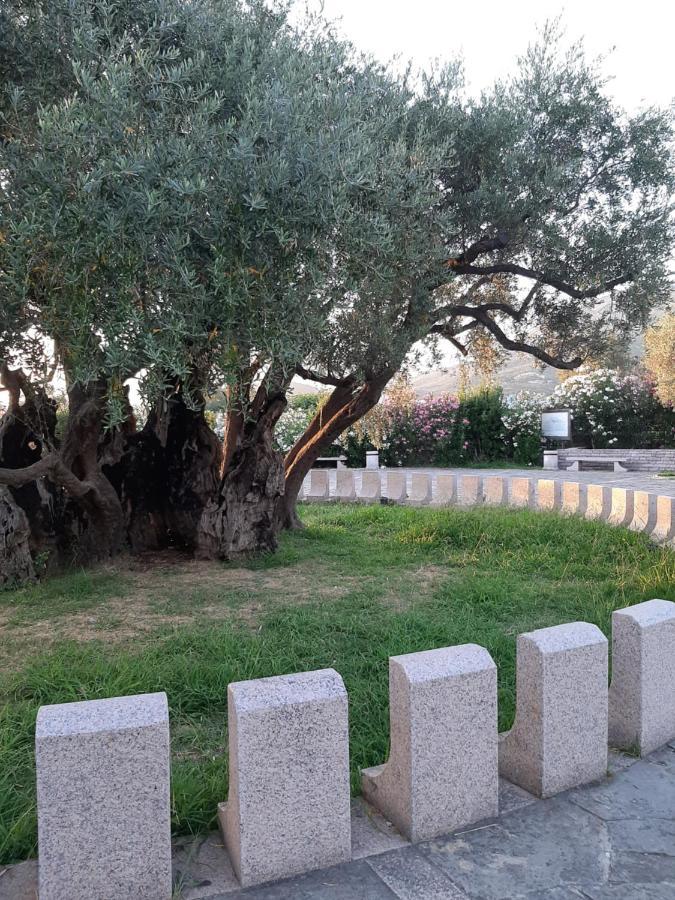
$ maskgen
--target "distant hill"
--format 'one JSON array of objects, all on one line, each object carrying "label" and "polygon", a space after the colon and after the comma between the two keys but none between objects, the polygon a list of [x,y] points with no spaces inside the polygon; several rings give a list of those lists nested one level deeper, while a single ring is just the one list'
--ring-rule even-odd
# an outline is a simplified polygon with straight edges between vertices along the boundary
[{"label": "distant hill", "polygon": [[[556,371],[550,367],[534,368],[532,357],[525,354],[512,354],[497,375],[496,379],[502,386],[506,394],[514,394],[522,390],[526,390],[546,394],[550,394],[558,383]],[[417,375],[412,377],[412,385],[416,394],[420,398],[430,395],[456,394],[459,389],[459,368],[457,363],[447,365],[434,371]],[[296,394],[311,393],[319,393],[327,388],[301,379],[293,379],[292,392]],[[480,376],[475,376],[471,382],[473,386],[479,386],[482,380]]]}]

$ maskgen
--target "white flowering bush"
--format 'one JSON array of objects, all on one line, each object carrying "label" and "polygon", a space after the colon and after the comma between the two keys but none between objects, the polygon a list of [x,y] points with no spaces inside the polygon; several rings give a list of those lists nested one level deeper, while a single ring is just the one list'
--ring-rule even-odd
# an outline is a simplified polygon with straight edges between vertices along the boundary
[{"label": "white flowering bush", "polygon": [[291,403],[280,417],[275,430],[275,442],[277,447],[281,452],[286,453],[292,448],[296,441],[305,431],[314,415],[316,407],[295,405]]},{"label": "white flowering bush", "polygon": [[507,449],[507,453],[515,462],[525,465],[534,465],[539,464],[542,450],[541,419],[541,412],[549,406],[549,400],[541,395],[526,391],[522,391],[505,399],[502,415],[503,437]]},{"label": "white flowering bush", "polygon": [[589,372],[582,372],[570,377],[557,387],[549,401],[551,406],[571,408],[572,412],[573,438],[574,443],[596,448],[649,446],[653,444],[668,443],[664,427],[666,423],[662,421],[667,412],[657,399],[652,383],[637,375],[625,375],[609,369],[599,369]]}]

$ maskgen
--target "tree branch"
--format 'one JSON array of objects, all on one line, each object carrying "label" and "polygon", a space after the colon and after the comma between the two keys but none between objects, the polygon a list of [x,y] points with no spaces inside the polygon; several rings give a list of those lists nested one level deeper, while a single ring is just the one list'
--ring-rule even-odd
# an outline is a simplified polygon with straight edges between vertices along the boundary
[{"label": "tree branch", "polygon": [[479,266],[459,264],[452,267],[456,274],[481,276],[501,274],[511,274],[534,280],[553,288],[575,299],[583,299],[596,297],[632,280],[632,275],[628,273],[586,290],[576,288],[553,275],[531,269],[512,263],[497,263],[489,266]]},{"label": "tree branch", "polygon": [[295,371],[298,376],[306,380],[313,381],[322,384],[335,387],[347,386],[354,381],[354,376],[350,375],[342,378],[336,376],[326,375],[322,375],[300,365],[296,365]]},{"label": "tree branch", "polygon": [[71,472],[56,453],[51,453],[31,465],[20,469],[0,468],[0,483],[14,488],[18,488],[46,476],[56,484],[62,487],[72,496],[76,498],[82,498],[95,488],[88,481],[82,481]]},{"label": "tree branch", "polygon": [[554,356],[542,349],[525,341],[514,340],[508,337],[498,324],[490,316],[484,308],[467,307],[463,309],[459,308],[458,315],[472,317],[489,331],[506,350],[528,353],[546,364],[559,369],[571,370],[577,368],[582,362],[582,357],[576,357],[571,360],[565,360],[560,357]]}]

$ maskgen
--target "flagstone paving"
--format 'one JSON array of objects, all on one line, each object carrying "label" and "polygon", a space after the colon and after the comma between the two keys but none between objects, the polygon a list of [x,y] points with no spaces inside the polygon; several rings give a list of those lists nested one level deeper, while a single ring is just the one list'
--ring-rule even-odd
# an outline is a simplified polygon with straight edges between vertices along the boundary
[{"label": "flagstone paving", "polygon": [[[675,742],[641,760],[610,752],[607,777],[597,784],[575,789],[548,800],[539,800],[505,781],[500,786],[500,816],[453,835],[411,846],[384,820],[358,799],[353,805],[353,860],[347,863],[294,878],[246,890],[239,889],[220,838],[216,833],[174,843],[175,900],[418,900],[673,900],[675,896]],[[35,900],[37,864],[33,860],[0,872],[0,900]]]}]

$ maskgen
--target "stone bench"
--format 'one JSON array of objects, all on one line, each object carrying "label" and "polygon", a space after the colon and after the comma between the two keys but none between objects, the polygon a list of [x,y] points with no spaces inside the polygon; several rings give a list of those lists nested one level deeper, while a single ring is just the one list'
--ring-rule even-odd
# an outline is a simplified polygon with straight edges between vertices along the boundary
[{"label": "stone bench", "polygon": [[585,455],[568,455],[566,460],[571,460],[570,464],[567,468],[572,471],[581,471],[583,463],[592,464],[598,464],[611,466],[614,472],[625,472],[629,471],[626,464],[627,458],[618,459],[613,457],[604,457],[596,455],[591,456]]}]

